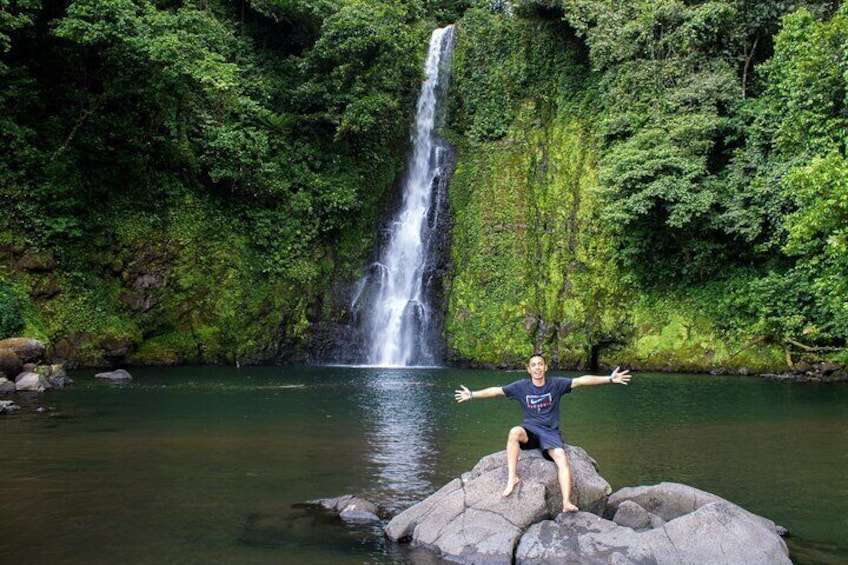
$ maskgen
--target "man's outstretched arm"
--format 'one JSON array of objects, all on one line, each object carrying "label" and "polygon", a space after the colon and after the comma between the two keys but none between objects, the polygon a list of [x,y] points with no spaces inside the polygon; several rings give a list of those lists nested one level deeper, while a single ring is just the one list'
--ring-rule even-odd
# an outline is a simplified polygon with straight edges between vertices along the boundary
[{"label": "man's outstretched arm", "polygon": [[621,370],[617,366],[610,376],[599,376],[585,375],[572,380],[572,388],[576,388],[580,386],[590,386],[606,384],[621,384],[625,385],[629,384],[631,377],[628,370]]},{"label": "man's outstretched arm", "polygon": [[455,391],[455,398],[457,402],[464,402],[472,399],[493,398],[499,396],[504,396],[504,390],[500,387],[490,387],[476,391],[472,391],[463,385],[460,385],[460,389]]}]

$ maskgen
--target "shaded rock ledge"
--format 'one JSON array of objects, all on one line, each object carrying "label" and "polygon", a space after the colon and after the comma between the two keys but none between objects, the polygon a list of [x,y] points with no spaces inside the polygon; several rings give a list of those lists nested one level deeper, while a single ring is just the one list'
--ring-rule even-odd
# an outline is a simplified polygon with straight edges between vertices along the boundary
[{"label": "shaded rock ledge", "polygon": [[610,485],[599,475],[596,462],[582,448],[567,446],[573,477],[572,501],[582,509],[579,513],[560,514],[562,502],[554,464],[544,459],[538,450],[523,452],[518,467],[521,482],[511,497],[505,499],[501,496],[507,475],[504,451],[483,457],[471,471],[450,482],[428,498],[395,516],[384,528],[385,535],[392,540],[428,550],[446,560],[458,563],[520,565],[565,563],[666,564],[790,564],[787,548],[775,524],[711,493],[676,483],[624,488],[611,495]]}]

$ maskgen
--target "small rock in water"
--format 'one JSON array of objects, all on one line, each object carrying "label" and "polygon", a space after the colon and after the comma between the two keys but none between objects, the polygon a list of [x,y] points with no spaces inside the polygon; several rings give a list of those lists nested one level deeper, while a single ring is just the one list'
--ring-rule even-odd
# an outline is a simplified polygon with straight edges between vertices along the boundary
[{"label": "small rock in water", "polygon": [[22,373],[17,376],[15,382],[16,390],[19,392],[43,392],[51,386],[45,379],[35,372],[30,372],[26,373]]},{"label": "small rock in water", "polygon": [[347,523],[360,524],[370,524],[380,522],[379,511],[379,507],[375,504],[362,498],[349,494],[333,498],[325,499],[320,499],[307,502],[308,505],[318,506],[338,515],[341,520]]},{"label": "small rock in water", "polygon": [[97,373],[94,378],[109,380],[115,382],[125,382],[133,379],[130,373],[123,369],[119,369],[114,371],[109,372]]},{"label": "small rock in water", "polygon": [[379,510],[377,506],[369,501],[355,497],[340,511],[339,515],[342,520],[347,523],[368,524],[381,522],[378,514]]},{"label": "small rock in water", "polygon": [[13,401],[7,400],[0,400],[0,415],[12,413],[20,410],[20,406],[13,403]]}]

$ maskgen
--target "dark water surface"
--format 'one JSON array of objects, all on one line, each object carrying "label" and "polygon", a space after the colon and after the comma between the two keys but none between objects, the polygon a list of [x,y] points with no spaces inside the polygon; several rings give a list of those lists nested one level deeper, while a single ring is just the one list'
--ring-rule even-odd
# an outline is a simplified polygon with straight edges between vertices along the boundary
[{"label": "dark water surface", "polygon": [[[76,373],[73,387],[39,396],[14,398],[25,409],[0,419],[0,459],[4,532],[0,539],[0,563],[229,563],[380,564],[436,562],[384,541],[378,528],[346,527],[295,505],[306,500],[355,492],[401,510],[472,467],[481,456],[503,449],[507,429],[520,421],[518,405],[502,398],[455,405],[452,391],[461,383],[474,388],[504,384],[523,376],[521,372],[292,367],[227,369],[226,368],[134,369],[135,380],[124,387],[94,380],[92,372]],[[665,481],[680,481],[717,494],[789,528],[791,557],[797,564],[848,563],[848,386],[775,383],[752,378],[637,374],[631,387],[611,386],[580,389],[566,398],[561,426],[568,442],[585,448],[599,463],[601,472],[614,488]]]}]

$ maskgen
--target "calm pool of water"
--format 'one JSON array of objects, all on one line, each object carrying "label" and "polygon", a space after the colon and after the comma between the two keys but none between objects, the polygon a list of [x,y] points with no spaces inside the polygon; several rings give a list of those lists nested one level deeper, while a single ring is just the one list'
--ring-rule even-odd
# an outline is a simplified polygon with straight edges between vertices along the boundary
[{"label": "calm pool of water", "polygon": [[[455,405],[452,391],[461,383],[473,388],[504,384],[523,376],[522,372],[309,367],[220,368],[133,369],[133,382],[124,387],[94,380],[93,371],[73,374],[76,384],[66,390],[15,399],[25,409],[0,419],[4,535],[0,537],[0,563],[380,563],[437,562],[384,541],[378,528],[350,528],[296,506],[299,502],[348,493],[362,494],[397,511],[425,497],[472,466],[480,457],[503,448],[507,429],[520,421],[518,405],[501,398]],[[793,561],[803,564],[848,562],[848,386],[775,383],[752,378],[637,374],[631,387],[610,386],[581,389],[567,397],[561,425],[567,442],[582,446],[599,462],[601,473],[615,488],[666,481],[684,482],[725,497],[788,528]]]}]

